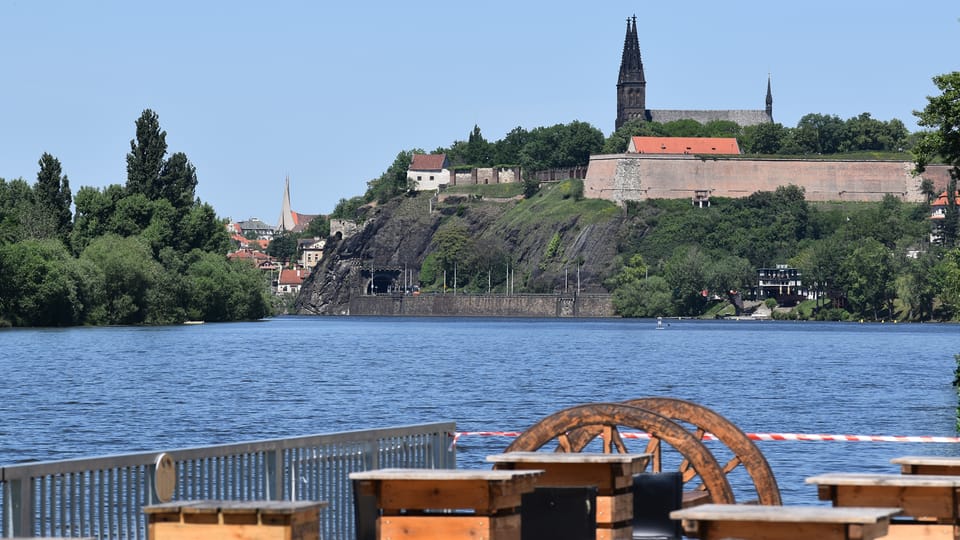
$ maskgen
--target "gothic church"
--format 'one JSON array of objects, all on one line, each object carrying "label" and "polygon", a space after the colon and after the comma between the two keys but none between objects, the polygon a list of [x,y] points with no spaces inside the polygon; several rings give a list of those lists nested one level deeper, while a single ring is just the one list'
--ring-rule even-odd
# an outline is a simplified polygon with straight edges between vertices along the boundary
[{"label": "gothic church", "polygon": [[692,119],[703,124],[717,120],[733,121],[741,126],[746,126],[772,122],[772,96],[769,76],[768,79],[765,110],[654,110],[646,108],[645,95],[646,84],[640,52],[636,21],[636,16],[627,19],[627,26],[617,87],[617,117],[614,127],[618,128],[628,121],[637,118],[642,118],[648,121],[663,123],[685,119]]}]

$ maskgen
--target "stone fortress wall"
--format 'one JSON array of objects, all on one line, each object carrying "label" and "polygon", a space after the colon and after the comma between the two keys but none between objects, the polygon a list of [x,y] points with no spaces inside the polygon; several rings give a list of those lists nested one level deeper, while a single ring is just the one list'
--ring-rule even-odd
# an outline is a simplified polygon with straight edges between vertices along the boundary
[{"label": "stone fortress wall", "polygon": [[930,165],[921,177],[913,175],[913,162],[901,161],[770,159],[721,156],[625,154],[591,155],[584,186],[584,197],[610,200],[619,203],[659,198],[676,199],[707,195],[711,197],[745,197],[757,191],[773,191],[778,187],[792,184],[804,188],[807,201],[879,201],[888,193],[908,202],[923,202],[924,197],[920,189],[922,180],[928,178],[933,181],[937,194],[945,189],[949,176],[949,165]]}]

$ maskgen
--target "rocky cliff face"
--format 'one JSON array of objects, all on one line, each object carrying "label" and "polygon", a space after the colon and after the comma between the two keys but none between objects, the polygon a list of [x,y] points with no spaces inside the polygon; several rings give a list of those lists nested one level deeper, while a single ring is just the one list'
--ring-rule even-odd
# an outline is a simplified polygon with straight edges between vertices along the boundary
[{"label": "rocky cliff face", "polygon": [[[296,312],[302,314],[348,315],[350,298],[369,290],[373,281],[382,284],[390,281],[394,286],[419,285],[421,266],[434,247],[433,237],[438,230],[453,223],[465,227],[478,250],[506,254],[512,267],[515,292],[552,292],[565,289],[571,292],[577,285],[577,271],[579,267],[580,290],[584,292],[606,292],[601,285],[616,269],[617,244],[622,239],[625,222],[621,212],[606,208],[602,216],[578,214],[575,206],[559,214],[542,211],[531,201],[491,202],[469,197],[452,197],[442,204],[432,203],[429,195],[421,194],[392,200],[384,204],[363,208],[361,232],[341,240],[334,237],[328,241],[324,257],[305,282],[295,305]],[[580,204],[572,199],[559,202],[560,206]]]}]

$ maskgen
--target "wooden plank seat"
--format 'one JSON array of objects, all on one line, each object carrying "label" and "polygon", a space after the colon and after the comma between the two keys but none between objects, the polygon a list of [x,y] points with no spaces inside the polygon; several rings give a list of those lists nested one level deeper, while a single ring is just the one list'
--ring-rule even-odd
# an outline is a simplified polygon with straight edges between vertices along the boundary
[{"label": "wooden plank seat", "polygon": [[869,540],[887,535],[890,518],[900,512],[901,508],[857,507],[840,508],[824,506],[773,506],[722,504],[706,504],[671,512],[671,518],[681,520],[685,534],[689,537],[711,540],[726,538],[735,538],[745,540]]},{"label": "wooden plank seat", "polygon": [[382,469],[349,474],[359,495],[375,495],[379,514],[377,521],[377,537],[397,539],[459,539],[520,540],[520,510],[523,494],[534,490],[536,480],[543,472],[538,470],[508,471],[436,469]]},{"label": "wooden plank seat", "polygon": [[902,456],[891,460],[891,463],[901,465],[901,474],[907,474],[930,475],[960,475],[960,457],[934,456]]},{"label": "wooden plank seat", "polygon": [[319,540],[319,511],[329,505],[325,502],[309,501],[275,501],[269,500],[247,501],[223,500],[196,500],[192,501],[177,501],[143,507],[148,523],[148,536],[153,540],[184,540],[201,538],[215,540],[224,540],[240,538],[255,538],[263,540]]},{"label": "wooden plank seat", "polygon": [[495,470],[542,470],[543,474],[537,481],[537,487],[584,487],[593,486],[597,488],[596,506],[597,540],[613,540],[630,539],[632,535],[634,476],[644,471],[650,459],[650,454],[582,453],[519,451],[488,455],[486,459],[494,464]]}]

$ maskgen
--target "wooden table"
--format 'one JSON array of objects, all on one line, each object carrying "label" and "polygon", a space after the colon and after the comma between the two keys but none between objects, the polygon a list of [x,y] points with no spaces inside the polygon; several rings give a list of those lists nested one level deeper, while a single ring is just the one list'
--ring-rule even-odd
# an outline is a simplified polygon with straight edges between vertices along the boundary
[{"label": "wooden table", "polygon": [[521,495],[534,490],[536,480],[543,472],[539,470],[506,471],[438,469],[383,469],[349,474],[359,494],[375,496],[381,514],[377,521],[378,539],[466,539],[519,540]]},{"label": "wooden table", "polygon": [[821,506],[771,506],[724,504],[707,504],[671,512],[671,518],[682,520],[685,536],[710,540],[724,538],[734,538],[746,540],[869,540],[885,536],[888,532],[890,518],[900,512],[899,508],[852,507],[840,508]]},{"label": "wooden table", "polygon": [[960,457],[928,456],[903,456],[891,460],[891,463],[901,465],[901,470],[902,474],[932,475],[960,475]]},{"label": "wooden table", "polygon": [[909,520],[894,520],[891,524],[889,538],[940,538],[951,539],[960,538],[960,507],[960,476],[880,474],[833,473],[807,478],[806,483],[818,485],[818,497],[840,507],[859,506],[901,507]]},{"label": "wooden table", "polygon": [[319,511],[327,506],[327,502],[305,501],[257,501],[199,500],[195,501],[178,501],[148,506],[143,509],[148,519],[148,535],[151,540],[191,540],[200,538],[214,540],[233,540],[240,538],[263,540],[319,540]]},{"label": "wooden table", "polygon": [[594,486],[598,487],[596,512],[597,524],[597,540],[611,540],[630,539],[632,535],[633,503],[633,476],[644,471],[650,459],[650,454],[559,453],[555,452],[511,452],[486,456],[487,461],[492,462],[496,470],[543,470],[543,476],[537,480],[537,487],[573,487]]}]

